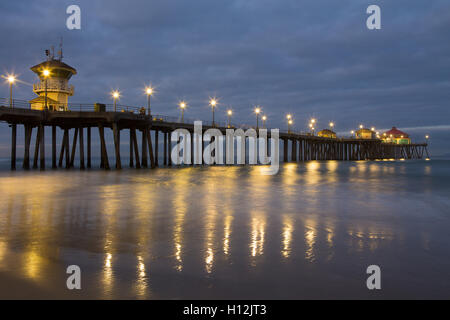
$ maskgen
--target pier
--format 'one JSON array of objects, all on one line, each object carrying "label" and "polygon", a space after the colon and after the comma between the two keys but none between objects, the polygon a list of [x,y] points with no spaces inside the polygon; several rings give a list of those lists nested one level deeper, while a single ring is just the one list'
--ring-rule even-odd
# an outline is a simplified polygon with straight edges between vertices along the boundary
[{"label": "pier", "polygon": [[[80,169],[88,169],[92,167],[92,140],[97,137],[100,144],[100,168],[107,170],[112,168],[121,169],[124,165],[121,159],[121,133],[125,130],[129,132],[129,167],[142,168],[154,168],[160,166],[171,166],[171,133],[176,129],[188,129],[193,142],[194,123],[189,121],[181,122],[175,117],[142,114],[138,108],[123,108],[119,111],[111,111],[109,107],[104,111],[95,111],[93,105],[72,106],[68,111],[34,110],[19,101],[13,101],[13,107],[0,105],[0,122],[6,122],[11,128],[11,169],[15,171],[17,163],[17,129],[24,129],[24,150],[22,168],[27,169],[45,169],[45,128],[51,128],[51,168],[74,168],[77,149]],[[280,156],[284,162],[300,162],[312,160],[338,160],[343,161],[429,158],[427,143],[413,144],[399,144],[383,142],[379,139],[337,138],[328,138],[302,133],[280,131],[279,136],[283,146]],[[105,137],[105,130],[112,130],[114,149],[113,156],[115,161],[111,165],[107,147],[108,143]],[[203,122],[202,132],[215,127],[224,134],[229,125],[225,124]],[[163,163],[158,162],[159,152],[163,153]],[[159,151],[159,139],[163,140],[163,148]],[[32,158],[30,152],[32,142],[35,147]],[[57,128],[61,129],[62,136],[57,137]],[[57,148],[58,138],[61,142],[59,152]],[[241,126],[233,126],[233,128],[251,129]],[[37,132],[33,142],[33,131]],[[141,139],[138,140],[138,131]],[[267,137],[270,138],[270,130]]]}]

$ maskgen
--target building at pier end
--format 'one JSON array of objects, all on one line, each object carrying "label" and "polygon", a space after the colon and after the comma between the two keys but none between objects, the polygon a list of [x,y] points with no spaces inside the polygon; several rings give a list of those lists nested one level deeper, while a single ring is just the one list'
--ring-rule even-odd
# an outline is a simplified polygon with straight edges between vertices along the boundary
[{"label": "building at pier end", "polygon": [[408,134],[402,131],[397,129],[396,127],[392,127],[392,129],[383,133],[382,138],[383,142],[399,144],[411,144],[411,140]]}]

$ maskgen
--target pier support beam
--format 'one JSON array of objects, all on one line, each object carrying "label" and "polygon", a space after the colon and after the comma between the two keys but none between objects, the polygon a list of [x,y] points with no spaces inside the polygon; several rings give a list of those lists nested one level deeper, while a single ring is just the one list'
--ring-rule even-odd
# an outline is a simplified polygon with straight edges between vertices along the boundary
[{"label": "pier support beam", "polygon": [[136,133],[136,129],[134,128],[132,128],[131,133],[135,158],[136,164],[136,168],[139,169],[141,168],[140,164],[139,151],[138,146]]},{"label": "pier support beam", "polygon": [[148,166],[148,161],[147,154],[148,156],[147,143],[147,130],[148,129],[144,128],[141,130],[142,136],[142,142],[141,153],[142,159],[141,163],[142,167],[147,168]]},{"label": "pier support beam", "polygon": [[38,167],[38,161],[39,151],[40,139],[40,135],[41,131],[39,126],[38,125],[37,129],[35,145],[34,154],[33,165],[33,169],[37,169]]},{"label": "pier support beam", "polygon": [[291,155],[292,161],[296,162],[297,160],[297,141],[296,139],[292,139],[292,151]]},{"label": "pier support beam", "polygon": [[61,145],[60,154],[59,158],[58,167],[62,167],[62,166],[64,155],[65,150],[66,146],[66,137],[67,131],[65,128],[64,131]]},{"label": "pier support beam", "polygon": [[57,168],[56,151],[56,126],[54,125],[52,125],[52,169],[56,169]]},{"label": "pier support beam", "polygon": [[299,140],[299,148],[298,157],[298,161],[304,161],[303,156],[303,140]]},{"label": "pier support beam", "polygon": [[32,126],[28,125],[26,125],[24,126],[25,132],[24,151],[23,165],[23,169],[29,169],[30,167],[30,147],[32,131]]},{"label": "pier support beam", "polygon": [[114,141],[115,149],[116,165],[116,169],[122,169],[120,151],[120,130],[118,127],[117,123],[113,123],[113,129]]},{"label": "pier support beam", "polygon": [[69,129],[65,129],[65,167],[67,170],[70,166],[70,144],[69,139],[70,141],[70,137],[69,133],[70,133]]},{"label": "pier support beam", "polygon": [[79,148],[80,166],[80,170],[84,170],[85,169],[85,165],[84,148],[84,129],[85,128],[81,127],[79,129]]},{"label": "pier support beam", "polygon": [[75,157],[76,149],[78,134],[79,129],[77,128],[75,128],[75,130],[73,138],[72,153],[71,152],[70,166],[71,168],[74,167],[74,163]]},{"label": "pier support beam", "polygon": [[172,147],[171,146],[171,133],[169,130],[168,135],[168,165],[170,166],[172,165],[171,152]]},{"label": "pier support beam", "polygon": [[87,127],[87,168],[91,168],[91,127]]},{"label": "pier support beam", "polygon": [[39,125],[39,130],[41,131],[40,136],[40,170],[45,170],[45,126],[42,124]]},{"label": "pier support beam", "polygon": [[99,128],[99,133],[101,145],[101,168],[105,169],[106,170],[110,170],[109,161],[107,151],[104,134],[104,128],[102,124],[100,124],[98,128]]},{"label": "pier support beam", "polygon": [[133,160],[134,155],[133,146],[132,129],[130,127],[129,134],[129,152],[130,150],[129,159],[129,167],[132,168],[134,167],[134,158]]},{"label": "pier support beam", "polygon": [[16,170],[16,148],[17,130],[17,126],[16,124],[12,124],[11,127],[12,128],[11,133],[12,131],[11,141],[12,145],[11,146],[11,170]]},{"label": "pier support beam", "polygon": [[163,164],[166,165],[167,165],[167,132],[164,132],[163,135],[164,144],[163,157]]},{"label": "pier support beam", "polygon": [[158,159],[159,155],[158,151],[159,145],[158,139],[159,135],[159,130],[155,130],[155,152],[154,156],[155,160],[155,166],[157,167],[159,165],[159,161]]},{"label": "pier support beam", "polygon": [[283,139],[283,150],[284,148],[283,156],[283,160],[284,162],[288,162],[288,139]]},{"label": "pier support beam", "polygon": [[155,168],[155,159],[153,151],[152,141],[150,128],[147,128],[145,131],[147,137],[146,141],[147,139],[149,153],[150,159],[150,164],[151,168]]}]

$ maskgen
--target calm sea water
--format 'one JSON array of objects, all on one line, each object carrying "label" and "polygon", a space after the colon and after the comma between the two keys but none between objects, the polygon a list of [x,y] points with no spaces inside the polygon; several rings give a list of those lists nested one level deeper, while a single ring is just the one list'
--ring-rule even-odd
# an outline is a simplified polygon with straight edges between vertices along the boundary
[{"label": "calm sea water", "polygon": [[[81,172],[77,170],[0,172],[0,298],[137,298],[141,299],[228,298],[276,299],[321,298],[450,298],[450,161],[370,162],[329,162],[283,164],[277,176],[261,176],[262,167],[224,167],[160,168],[155,170],[89,171]],[[366,267],[373,264],[380,265],[382,274],[382,290],[374,292],[366,288]],[[82,273],[82,291],[66,290],[66,267],[74,264],[80,266]]]}]

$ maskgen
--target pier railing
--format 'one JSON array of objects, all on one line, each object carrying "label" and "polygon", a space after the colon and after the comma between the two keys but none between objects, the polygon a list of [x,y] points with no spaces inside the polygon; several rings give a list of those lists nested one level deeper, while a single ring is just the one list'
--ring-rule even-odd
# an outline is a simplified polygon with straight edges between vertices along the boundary
[{"label": "pier railing", "polygon": [[[161,122],[193,125],[195,121],[202,121],[202,125],[206,127],[213,127],[237,129],[241,129],[246,130],[251,128],[256,129],[256,125],[241,124],[225,121],[215,121],[215,122],[189,118],[184,117],[183,122],[180,116],[172,116],[153,114],[151,116],[153,121],[157,122]],[[116,104],[101,104],[102,108],[104,105],[104,112],[127,112],[135,114],[146,114],[147,110],[145,107],[137,107],[128,105]],[[88,103],[69,103],[68,107],[62,107],[60,112],[99,112],[94,103],[86,104]],[[279,133],[283,135],[293,135],[310,136],[319,139],[321,138],[308,131],[302,131],[292,126],[290,130],[280,129]],[[28,100],[12,99],[12,108],[31,109],[31,105]],[[9,98],[0,98],[0,106],[8,107],[10,104]],[[336,141],[348,139],[356,139],[353,137],[349,136],[347,137],[343,137],[335,138]],[[266,129],[270,131],[271,127]],[[265,127],[259,126],[260,129]]]},{"label": "pier railing", "polygon": [[[128,112],[135,114],[146,114],[147,110],[145,107],[138,107],[127,105],[117,104],[114,108],[114,104],[101,104],[104,108],[104,112]],[[251,128],[255,129],[256,126],[245,124],[238,124],[231,121],[214,121],[214,123],[209,120],[201,120],[203,126],[218,127],[224,128],[241,129],[246,130]],[[59,112],[98,112],[95,107],[95,103],[69,103],[67,107],[63,106]],[[181,119],[181,116],[171,116],[155,114],[152,114],[152,120],[155,121],[189,124],[194,124],[195,121],[200,121],[200,119],[187,118]],[[31,109],[31,105],[28,100],[12,99],[12,108]],[[285,134],[293,133],[294,134],[309,135],[309,133],[292,128],[289,132],[286,130],[280,130],[280,133]],[[9,98],[0,98],[0,106],[9,106],[10,102]],[[263,128],[261,125],[259,128]]]}]

